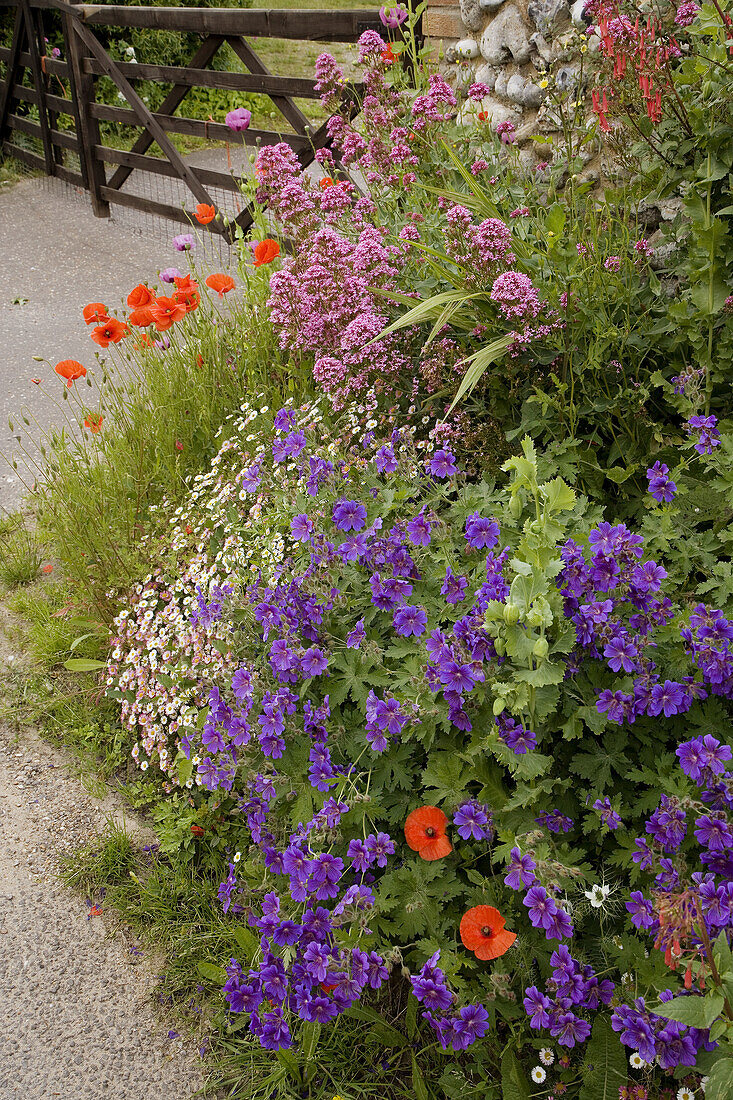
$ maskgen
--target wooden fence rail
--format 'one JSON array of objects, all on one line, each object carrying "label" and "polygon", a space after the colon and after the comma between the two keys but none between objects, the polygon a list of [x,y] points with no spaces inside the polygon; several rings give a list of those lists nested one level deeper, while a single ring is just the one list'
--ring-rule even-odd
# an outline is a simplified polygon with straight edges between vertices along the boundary
[{"label": "wooden fence rail", "polygon": [[[0,49],[4,75],[0,82],[0,153],[88,190],[95,215],[109,217],[111,202],[186,223],[191,220],[183,201],[180,206],[160,202],[123,188],[136,170],[181,181],[191,202],[213,204],[209,187],[237,193],[240,187],[231,173],[191,166],[168,135],[175,134],[232,142],[232,131],[221,123],[176,114],[191,89],[201,87],[267,95],[293,133],[250,129],[236,136],[249,146],[287,141],[305,167],[313,161],[318,150],[329,145],[327,127],[312,125],[295,100],[319,98],[312,80],[302,77],[285,77],[270,71],[247,37],[354,43],[366,29],[387,34],[375,9],[346,11],[104,6],[59,0],[0,0],[0,9],[10,9],[13,23],[11,45]],[[139,28],[200,35],[201,41],[185,66],[122,62],[112,57],[94,30],[98,28]],[[116,122],[141,130],[130,149],[116,148],[102,141],[99,123]],[[171,86],[157,110],[151,110],[133,86],[140,79]],[[233,240],[238,227],[245,231],[253,222],[253,209],[249,205],[226,225],[218,218],[207,227]],[[63,59],[47,56],[45,30],[48,20],[60,21],[64,44]],[[248,72],[213,70],[209,67],[223,45],[228,44]],[[96,83],[105,76],[116,86],[124,107],[98,101]],[[359,109],[361,85],[351,84],[343,88],[344,104],[353,116]],[[39,152],[25,148],[18,135],[34,138]],[[147,154],[156,144],[163,156]],[[27,113],[32,106],[37,120]]]}]

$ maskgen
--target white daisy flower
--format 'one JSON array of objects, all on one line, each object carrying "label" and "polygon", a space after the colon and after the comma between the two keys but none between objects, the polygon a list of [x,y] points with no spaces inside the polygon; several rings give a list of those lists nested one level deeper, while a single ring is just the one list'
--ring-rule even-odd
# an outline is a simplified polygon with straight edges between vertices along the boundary
[{"label": "white daisy flower", "polygon": [[682,1086],[678,1091],[676,1095],[678,1100],[695,1100],[694,1096],[694,1092],[686,1086]]},{"label": "white daisy flower", "polygon": [[546,1080],[546,1070],[541,1066],[535,1066],[531,1072],[531,1077],[534,1083],[541,1084]]},{"label": "white daisy flower", "polygon": [[629,1058],[629,1064],[634,1069],[641,1069],[647,1066],[649,1063],[642,1058],[638,1052],[633,1052]]},{"label": "white daisy flower", "polygon": [[592,908],[601,908],[610,894],[611,890],[610,886],[595,884],[590,891],[585,891],[585,897],[590,901]]},{"label": "white daisy flower", "polygon": [[233,861],[235,864],[239,862],[241,858],[241,853],[242,852],[238,851],[234,854]]},{"label": "white daisy flower", "polygon": [[539,1052],[539,1059],[543,1066],[551,1066],[554,1062],[554,1052],[549,1048],[542,1048]]}]

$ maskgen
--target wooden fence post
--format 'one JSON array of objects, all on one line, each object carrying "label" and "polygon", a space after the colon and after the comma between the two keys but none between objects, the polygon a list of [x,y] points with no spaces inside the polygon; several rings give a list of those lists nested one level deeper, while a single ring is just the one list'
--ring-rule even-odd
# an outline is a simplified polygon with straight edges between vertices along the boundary
[{"label": "wooden fence post", "polygon": [[98,121],[92,116],[90,108],[95,96],[94,77],[83,70],[83,59],[87,51],[77,31],[78,16],[69,14],[65,18],[65,27],[67,38],[67,50],[72,85],[77,103],[76,118],[82,170],[90,195],[94,216],[107,218],[111,216],[110,205],[102,196],[100,189],[106,186],[106,176],[103,162],[96,156],[95,147],[101,144]]}]

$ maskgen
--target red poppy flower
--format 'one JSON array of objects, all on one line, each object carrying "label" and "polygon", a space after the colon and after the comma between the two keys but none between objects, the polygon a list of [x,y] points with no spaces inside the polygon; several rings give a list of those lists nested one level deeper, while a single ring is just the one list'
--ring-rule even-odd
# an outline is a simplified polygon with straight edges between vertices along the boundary
[{"label": "red poppy flower", "polygon": [[119,343],[128,333],[128,329],[126,325],[121,323],[116,319],[112,318],[93,330],[91,336],[93,341],[105,349],[111,343]]},{"label": "red poppy flower", "polygon": [[84,307],[83,312],[84,319],[87,325],[94,324],[102,325],[109,320],[109,318],[106,305],[100,302],[93,302]]},{"label": "red poppy flower", "polygon": [[196,358],[196,363],[199,368],[203,368],[204,364],[204,360],[202,355],[199,353]]},{"label": "red poppy flower", "polygon": [[394,53],[391,42],[381,53],[381,57],[384,62],[391,65],[399,59],[399,55]]},{"label": "red poppy flower", "polygon": [[207,277],[205,281],[207,286],[215,291],[222,297],[235,287],[235,282],[230,276],[220,273],[216,273]]},{"label": "red poppy flower", "polygon": [[127,304],[134,309],[147,306],[154,300],[154,293],[148,287],[143,284],[138,284],[130,293],[127,297]]},{"label": "red poppy flower", "polygon": [[128,316],[128,323],[137,327],[147,327],[153,323],[153,318],[151,309],[148,305],[144,305],[132,310]]},{"label": "red poppy flower", "polygon": [[195,217],[200,224],[205,225],[214,220],[216,216],[216,210],[214,206],[202,203],[201,203],[196,206]]},{"label": "red poppy flower", "polygon": [[183,449],[183,444],[181,441],[177,440],[175,442],[175,448],[180,451],[184,450]]},{"label": "red poppy flower", "polygon": [[413,811],[406,820],[404,828],[406,838],[408,845],[413,851],[417,851],[421,858],[428,861],[436,860],[447,856],[452,850],[452,845],[445,832],[448,819],[441,809],[431,806],[424,806]]},{"label": "red poppy flower", "polygon": [[54,369],[56,373],[67,380],[67,386],[71,387],[72,383],[79,378],[86,376],[86,368],[76,360],[68,359],[59,362]]},{"label": "red poppy flower", "polygon": [[481,905],[469,909],[461,919],[460,932],[462,943],[482,961],[498,958],[506,952],[516,939],[516,934],[505,929],[505,921],[497,909],[491,906]]},{"label": "red poppy flower", "polygon": [[42,568],[42,572],[45,574],[49,574],[53,572],[53,564],[47,562]]},{"label": "red poppy flower", "polygon": [[165,331],[184,317],[187,311],[186,303],[178,302],[177,297],[157,297],[150,308],[152,319],[158,331]]},{"label": "red poppy flower", "polygon": [[91,414],[85,418],[84,423],[85,427],[89,429],[93,434],[97,434],[101,430],[102,424],[104,418],[102,414]]},{"label": "red poppy flower", "polygon": [[270,263],[280,255],[280,247],[278,243],[271,239],[265,239],[257,244],[254,250],[254,266],[260,266]]},{"label": "red poppy flower", "polygon": [[328,187],[333,186],[334,182],[330,175],[322,178],[319,182],[319,187],[323,190],[327,189]]},{"label": "red poppy flower", "polygon": [[485,111],[479,111],[477,116],[479,121],[483,122],[488,120],[488,113]]},{"label": "red poppy flower", "polygon": [[200,301],[200,296],[197,289],[184,290],[176,290],[173,296],[173,300],[180,305],[184,306],[186,312],[191,312],[198,308]]},{"label": "red poppy flower", "polygon": [[141,333],[134,344],[135,350],[143,350],[147,347],[153,346],[153,342],[150,336],[146,333]]},{"label": "red poppy flower", "polygon": [[205,829],[198,825],[192,824],[190,827],[191,832],[196,836],[200,837],[205,834]]},{"label": "red poppy flower", "polygon": [[192,279],[190,275],[180,276],[174,278],[174,284],[177,290],[185,292],[192,292],[198,290],[198,283]]}]

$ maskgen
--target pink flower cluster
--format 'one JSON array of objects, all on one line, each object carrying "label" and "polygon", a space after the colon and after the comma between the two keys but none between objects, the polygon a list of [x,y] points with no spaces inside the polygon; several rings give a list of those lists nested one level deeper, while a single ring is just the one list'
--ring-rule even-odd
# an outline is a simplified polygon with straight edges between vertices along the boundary
[{"label": "pink flower cluster", "polygon": [[511,229],[499,219],[490,218],[483,221],[478,225],[474,224],[470,213],[465,207],[455,204],[446,210],[447,227],[445,234],[446,253],[459,265],[464,268],[467,281],[475,285],[482,284],[500,269],[514,263],[515,257],[511,250]]}]

